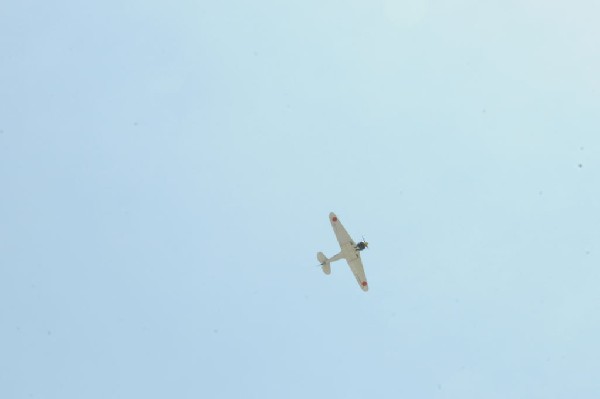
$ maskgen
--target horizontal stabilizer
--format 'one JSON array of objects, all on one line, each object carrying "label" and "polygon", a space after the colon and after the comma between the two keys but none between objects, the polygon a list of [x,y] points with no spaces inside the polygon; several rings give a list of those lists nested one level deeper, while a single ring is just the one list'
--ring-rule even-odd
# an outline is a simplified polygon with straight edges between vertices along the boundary
[{"label": "horizontal stabilizer", "polygon": [[321,252],[318,252],[317,257],[317,258],[320,263],[322,267],[323,272],[328,275],[331,273],[331,267],[329,261],[325,255]]}]

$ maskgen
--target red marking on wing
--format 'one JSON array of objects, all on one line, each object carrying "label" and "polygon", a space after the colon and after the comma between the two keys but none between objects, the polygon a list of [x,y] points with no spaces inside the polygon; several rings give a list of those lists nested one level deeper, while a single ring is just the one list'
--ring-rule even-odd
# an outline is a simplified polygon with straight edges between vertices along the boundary
[{"label": "red marking on wing", "polygon": [[365,281],[364,281],[360,284],[364,287],[365,286],[367,286],[367,282]]},{"label": "red marking on wing", "polygon": [[332,221],[334,222],[338,222],[336,221],[338,220],[336,216],[334,216],[333,218],[332,216]]}]

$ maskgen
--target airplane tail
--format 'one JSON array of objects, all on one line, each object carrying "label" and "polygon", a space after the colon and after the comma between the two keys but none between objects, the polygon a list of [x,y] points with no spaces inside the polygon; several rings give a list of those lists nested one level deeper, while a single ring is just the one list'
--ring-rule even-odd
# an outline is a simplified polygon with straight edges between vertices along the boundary
[{"label": "airplane tail", "polygon": [[329,260],[322,252],[318,252],[317,254],[317,258],[319,261],[322,267],[323,272],[328,275],[331,273],[331,269]]}]

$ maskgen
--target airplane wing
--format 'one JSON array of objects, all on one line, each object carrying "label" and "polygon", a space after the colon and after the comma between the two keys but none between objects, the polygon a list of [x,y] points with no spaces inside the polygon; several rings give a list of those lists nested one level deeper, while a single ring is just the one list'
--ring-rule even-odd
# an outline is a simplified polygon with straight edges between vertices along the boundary
[{"label": "airplane wing", "polygon": [[352,239],[335,214],[332,211],[329,215],[330,222],[342,251],[339,255],[346,259],[359,285],[363,291],[368,291],[368,285],[359,252],[355,248],[355,243]]},{"label": "airplane wing", "polygon": [[335,214],[332,211],[329,215],[330,221],[339,244],[342,249],[348,245],[354,246],[355,244]]},{"label": "airplane wing", "polygon": [[357,256],[356,258],[348,261],[348,265],[349,265],[359,285],[363,291],[368,291],[368,285],[365,274],[362,262],[360,256]]}]

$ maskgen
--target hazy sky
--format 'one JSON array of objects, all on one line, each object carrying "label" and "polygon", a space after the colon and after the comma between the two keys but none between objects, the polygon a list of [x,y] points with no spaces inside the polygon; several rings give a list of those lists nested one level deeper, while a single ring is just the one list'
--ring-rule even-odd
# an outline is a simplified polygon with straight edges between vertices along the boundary
[{"label": "hazy sky", "polygon": [[[101,2],[8,0],[0,8],[0,398],[149,398],[317,398],[596,399],[600,393],[600,29],[600,3],[594,0],[422,1],[106,1]],[[318,270],[317,250],[333,256],[339,249],[327,217],[334,210],[356,241],[364,235],[371,247],[362,255],[370,290],[362,293],[344,262],[333,263],[330,277]]]}]

